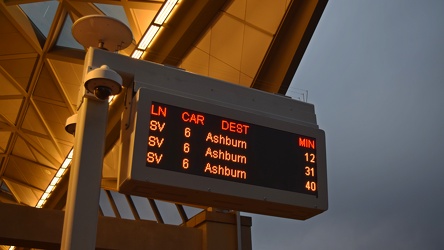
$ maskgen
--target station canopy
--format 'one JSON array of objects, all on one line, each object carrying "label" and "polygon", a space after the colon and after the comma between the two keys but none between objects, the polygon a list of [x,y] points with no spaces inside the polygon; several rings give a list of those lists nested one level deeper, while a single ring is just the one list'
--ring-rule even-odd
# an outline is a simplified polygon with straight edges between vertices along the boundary
[{"label": "station canopy", "polygon": [[[82,79],[83,59],[87,49],[76,41],[71,32],[72,25],[79,18],[90,15],[107,15],[119,20],[131,29],[133,36],[132,45],[118,53],[134,57],[138,60],[146,60],[179,68],[202,75],[274,93],[285,94],[328,0],[189,0],[171,1],[105,0],[93,1],[81,0],[45,1],[27,0],[0,0],[0,202],[18,204],[35,207],[43,207],[63,209],[69,173],[70,155],[75,138],[64,130],[66,119],[77,112],[78,89],[83,88]],[[104,164],[102,187],[113,189],[117,174],[117,150],[112,146],[107,146]],[[119,140],[115,135],[107,145],[114,145]],[[165,20],[156,19],[165,14]]]}]

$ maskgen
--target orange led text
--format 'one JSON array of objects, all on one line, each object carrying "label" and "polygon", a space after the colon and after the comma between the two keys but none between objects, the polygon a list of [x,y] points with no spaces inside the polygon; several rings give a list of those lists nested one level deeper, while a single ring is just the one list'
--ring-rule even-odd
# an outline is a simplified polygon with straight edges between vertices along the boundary
[{"label": "orange led text", "polygon": [[214,175],[220,175],[234,178],[241,179],[247,179],[247,172],[243,170],[233,169],[230,168],[226,166],[216,165],[210,165],[210,163],[207,163],[205,167],[204,172],[207,173],[207,172]]},{"label": "orange led text", "polygon": [[222,120],[222,122],[221,126],[222,130],[226,130],[228,131],[237,133],[242,134],[247,134],[249,126],[250,125],[240,124],[242,123],[231,122],[224,120]]},{"label": "orange led text", "polygon": [[161,116],[166,117],[167,113],[167,107],[157,106],[154,104],[152,104],[151,107],[151,115],[157,116]]},{"label": "orange led text", "polygon": [[303,138],[299,137],[299,145],[300,147],[309,148],[315,149],[315,140],[307,139],[308,138]]},{"label": "orange led text", "polygon": [[155,120],[151,120],[150,123],[150,130],[155,131],[156,131],[163,132],[161,131],[165,128],[165,124],[164,122],[160,122]]},{"label": "orange led text", "polygon": [[199,114],[196,114],[190,113],[186,111],[182,113],[182,119],[184,122],[188,122],[198,124],[204,125],[204,121],[205,117],[203,115]]},{"label": "orange led text", "polygon": [[162,145],[164,141],[164,138],[160,138],[155,136],[149,136],[148,139],[148,145],[152,147],[156,147],[160,148]]},{"label": "orange led text", "polygon": [[163,157],[163,154],[158,154],[154,152],[148,152],[147,155],[147,161],[148,163],[152,163],[159,164],[161,161]]}]

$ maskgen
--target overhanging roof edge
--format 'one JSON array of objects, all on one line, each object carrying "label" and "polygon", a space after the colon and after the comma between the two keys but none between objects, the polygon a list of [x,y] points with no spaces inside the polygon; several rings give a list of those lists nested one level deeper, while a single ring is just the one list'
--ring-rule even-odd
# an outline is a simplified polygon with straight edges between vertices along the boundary
[{"label": "overhanging roof edge", "polygon": [[325,8],[327,4],[328,0],[297,0],[292,1],[265,57],[250,87],[274,93],[285,94],[301,61],[303,56]]}]

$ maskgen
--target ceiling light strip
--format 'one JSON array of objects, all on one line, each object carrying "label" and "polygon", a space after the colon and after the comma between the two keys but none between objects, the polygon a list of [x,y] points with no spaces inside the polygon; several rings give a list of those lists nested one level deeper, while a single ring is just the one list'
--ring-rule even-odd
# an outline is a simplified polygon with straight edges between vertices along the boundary
[{"label": "ceiling light strip", "polygon": [[[54,190],[56,186],[66,172],[67,169],[71,163],[73,155],[73,148],[71,148],[71,149],[67,156],[56,173],[52,180],[43,194],[35,206],[37,208],[41,208],[46,202],[46,201],[50,196]],[[111,96],[108,101],[110,103],[114,100],[114,96]]]},{"label": "ceiling light strip", "polygon": [[146,50],[146,49],[153,39],[157,33],[160,28],[160,26],[155,25],[151,25],[145,34],[142,40],[141,41],[138,46],[138,49],[142,50]]},{"label": "ceiling light strip", "polygon": [[138,46],[133,52],[131,56],[133,58],[140,59],[145,51],[150,45],[158,33],[158,32],[171,13],[174,8],[178,2],[178,0],[167,0],[162,6],[160,10],[148,28],[140,41]]},{"label": "ceiling light strip", "polygon": [[[56,174],[39,200],[35,206],[37,208],[42,208],[42,207],[46,202],[46,201],[50,196],[63,175],[64,175],[66,171],[72,160],[73,152],[73,148],[72,148],[63,162],[60,167]],[[8,250],[14,250],[17,248],[14,246],[10,246]]]},{"label": "ceiling light strip", "polygon": [[56,173],[52,180],[43,194],[35,206],[37,208],[41,208],[46,202],[48,198],[49,198],[62,177],[66,172],[66,171],[72,160],[73,152],[73,148],[72,148],[65,159]]},{"label": "ceiling light strip", "polygon": [[142,50],[140,50],[136,49],[133,53],[131,57],[134,58],[139,59],[142,55],[144,51]]},{"label": "ceiling light strip", "polygon": [[163,25],[163,24],[168,17],[174,7],[178,1],[176,0],[168,0],[163,6],[161,10],[158,14],[154,21],[155,24],[159,25]]}]

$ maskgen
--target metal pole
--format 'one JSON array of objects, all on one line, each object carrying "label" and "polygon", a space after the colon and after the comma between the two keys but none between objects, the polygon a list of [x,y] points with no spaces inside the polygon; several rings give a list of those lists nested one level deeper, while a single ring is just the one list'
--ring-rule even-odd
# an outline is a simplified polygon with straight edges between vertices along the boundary
[{"label": "metal pole", "polygon": [[78,114],[75,137],[73,159],[70,172],[70,176],[61,245],[61,249],[86,250],[91,249],[95,249],[96,240],[100,190],[104,150],[108,112],[108,102],[83,97],[83,101],[81,104]]},{"label": "metal pole", "polygon": [[242,229],[241,220],[240,211],[236,211],[236,217],[237,235],[237,250],[242,250]]}]

